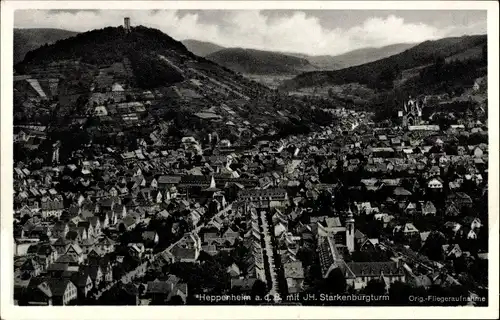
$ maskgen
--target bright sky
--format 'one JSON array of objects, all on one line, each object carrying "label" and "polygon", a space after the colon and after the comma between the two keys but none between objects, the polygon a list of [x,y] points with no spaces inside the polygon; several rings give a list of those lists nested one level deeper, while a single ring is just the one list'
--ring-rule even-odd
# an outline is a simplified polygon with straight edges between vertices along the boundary
[{"label": "bright sky", "polygon": [[446,37],[479,34],[486,34],[486,11],[456,10],[423,10],[419,11],[387,10],[307,10],[303,11],[291,10],[201,10],[195,11],[179,10],[30,10],[17,10],[15,14],[15,28],[57,28],[81,32],[108,26],[117,26],[123,24],[123,17],[130,16],[132,25],[143,25],[159,29],[178,40],[193,39],[212,42],[227,47],[239,47],[278,51],[299,52],[313,55],[338,54],[365,47],[378,47],[397,43],[418,42]]}]

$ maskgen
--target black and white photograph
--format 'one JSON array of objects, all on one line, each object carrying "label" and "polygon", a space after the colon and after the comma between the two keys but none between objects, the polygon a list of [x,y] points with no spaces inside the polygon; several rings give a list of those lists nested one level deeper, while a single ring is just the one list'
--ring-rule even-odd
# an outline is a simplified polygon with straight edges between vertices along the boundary
[{"label": "black and white photograph", "polygon": [[[6,91],[2,80],[2,280],[9,276],[7,290],[2,284],[2,297],[19,310],[50,310],[54,307],[145,306],[245,306],[274,308],[333,307],[458,307],[479,310],[498,306],[498,2],[484,3],[477,9],[450,5],[436,9],[380,6],[380,10],[357,8],[287,7],[258,8],[217,7],[161,8],[91,7],[17,8],[12,13],[9,39],[8,56],[2,42],[2,58],[9,56],[9,68],[2,67],[2,79],[9,79]],[[69,316],[78,317],[79,309],[65,309]],[[241,308],[239,317],[252,317]],[[491,22],[497,23],[493,41]]]}]

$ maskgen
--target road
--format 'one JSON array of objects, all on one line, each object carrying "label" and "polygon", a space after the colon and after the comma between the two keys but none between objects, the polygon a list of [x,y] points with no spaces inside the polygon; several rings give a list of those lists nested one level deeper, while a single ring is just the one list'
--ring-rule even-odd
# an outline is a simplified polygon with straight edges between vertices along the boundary
[{"label": "road", "polygon": [[274,301],[278,303],[279,297],[278,290],[277,273],[275,269],[275,265],[273,253],[273,249],[270,232],[273,232],[272,228],[268,225],[266,213],[262,210],[260,216],[262,223],[263,232],[266,254],[268,258],[268,267],[270,271],[271,279],[271,289],[269,293],[274,297]]}]

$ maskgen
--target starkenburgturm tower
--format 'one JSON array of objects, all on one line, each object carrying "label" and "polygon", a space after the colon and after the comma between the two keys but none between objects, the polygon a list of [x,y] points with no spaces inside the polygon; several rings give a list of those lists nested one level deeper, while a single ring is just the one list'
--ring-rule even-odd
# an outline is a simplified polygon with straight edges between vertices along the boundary
[{"label": "starkenburgturm tower", "polygon": [[130,28],[130,19],[129,17],[125,17],[124,20],[124,28],[126,33],[129,33],[131,31]]}]

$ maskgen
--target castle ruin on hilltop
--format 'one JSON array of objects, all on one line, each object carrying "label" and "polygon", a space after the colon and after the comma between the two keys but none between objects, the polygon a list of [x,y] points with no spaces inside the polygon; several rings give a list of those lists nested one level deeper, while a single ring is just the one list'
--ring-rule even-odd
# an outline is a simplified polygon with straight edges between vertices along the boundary
[{"label": "castle ruin on hilltop", "polygon": [[124,20],[124,28],[126,33],[130,33],[131,29],[130,23],[130,19],[129,17],[125,17]]}]

